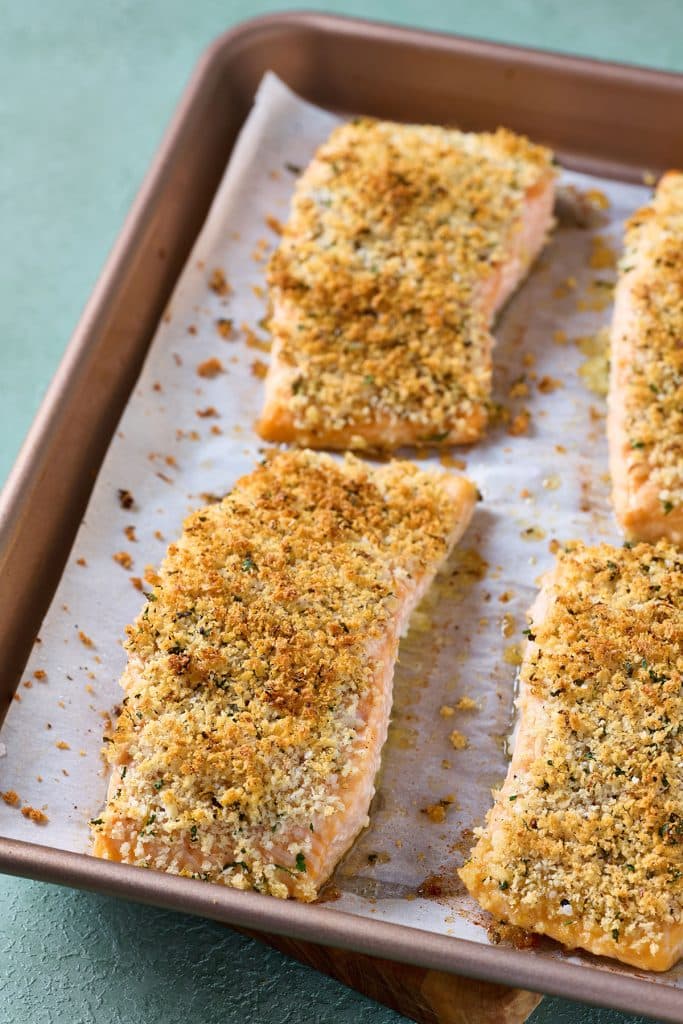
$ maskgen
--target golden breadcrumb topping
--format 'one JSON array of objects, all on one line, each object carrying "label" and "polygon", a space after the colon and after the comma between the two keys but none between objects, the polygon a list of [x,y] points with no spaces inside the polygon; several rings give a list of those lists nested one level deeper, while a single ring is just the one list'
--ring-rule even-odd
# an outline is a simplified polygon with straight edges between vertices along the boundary
[{"label": "golden breadcrumb topping", "polygon": [[638,211],[629,221],[626,236],[626,249],[620,271],[631,279],[631,298],[636,329],[628,338],[634,353],[626,372],[628,376],[623,400],[631,450],[629,461],[630,475],[637,480],[651,479],[656,485],[662,512],[666,515],[683,506],[683,174],[671,172],[663,179],[651,204]]},{"label": "golden breadcrumb topping", "polygon": [[489,399],[491,368],[488,314],[480,297],[485,284],[509,256],[510,240],[521,227],[524,195],[552,175],[550,151],[504,129],[490,134],[468,134],[433,126],[409,126],[363,118],[336,128],[300,179],[280,245],[271,258],[268,272],[274,311],[270,326],[286,364],[293,368],[290,406],[297,428],[312,432],[322,423],[337,430],[383,420],[411,420],[427,441],[440,441],[453,429],[475,440],[483,423],[470,421]]},{"label": "golden breadcrumb topping", "polygon": [[668,542],[616,549],[606,545],[590,548],[576,542],[566,548],[544,589],[550,602],[530,625],[520,681],[523,713],[535,716],[533,747],[527,769],[508,778],[489,817],[488,842],[478,861],[486,885],[503,895],[514,924],[517,911],[536,914],[540,926],[548,918],[557,933],[566,925],[582,926],[585,943],[598,931],[620,944],[656,953],[664,925],[683,922],[683,705],[681,694],[683,663],[683,554]]},{"label": "golden breadcrumb topping", "polygon": [[127,697],[105,754],[119,772],[113,793],[93,828],[120,844],[120,856],[128,862],[286,895],[285,876],[295,876],[303,897],[316,895],[312,880],[306,893],[306,860],[316,841],[316,825],[344,810],[344,790],[362,768],[353,753],[367,744],[367,706],[382,697],[383,643],[398,634],[406,594],[414,590],[421,576],[445,555],[461,514],[448,474],[424,472],[411,463],[393,461],[374,470],[349,455],[343,463],[305,450],[275,453],[222,500],[190,515],[178,542],[170,546],[144,610],[128,632],[129,665],[123,680]]}]

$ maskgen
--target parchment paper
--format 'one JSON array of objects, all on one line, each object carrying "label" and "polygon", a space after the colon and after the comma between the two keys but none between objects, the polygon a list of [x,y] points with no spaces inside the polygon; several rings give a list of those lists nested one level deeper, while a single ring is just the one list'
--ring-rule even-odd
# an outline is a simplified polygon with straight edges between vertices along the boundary
[{"label": "parchment paper", "polygon": [[[603,399],[588,390],[578,371],[586,358],[573,339],[593,335],[609,318],[610,249],[619,252],[623,220],[647,198],[649,189],[562,172],[562,187],[602,190],[611,203],[600,225],[559,227],[531,276],[507,307],[496,328],[495,395],[503,410],[483,443],[455,452],[484,495],[466,537],[414,620],[397,665],[393,719],[369,826],[339,867],[332,883],[340,897],[329,906],[487,943],[488,918],[466,897],[455,875],[507,766],[504,739],[511,725],[516,650],[540,573],[552,563],[551,540],[619,541],[609,503]],[[178,536],[184,516],[211,495],[221,495],[258,461],[260,443],[252,427],[261,406],[266,353],[254,346],[254,335],[268,341],[259,324],[266,312],[264,261],[277,239],[266,218],[284,220],[296,175],[339,119],[298,99],[271,73],[263,81],[195,249],[183,273],[103,465],[64,574],[0,736],[0,792],[15,791],[21,806],[0,801],[0,834],[82,853],[90,847],[87,823],[102,807],[107,781],[100,754],[104,719],[120,698],[118,680],[125,661],[120,638],[143,604],[143,594],[130,581],[161,560],[168,542]],[[19,812],[24,805],[43,810],[49,822],[38,825]],[[231,287],[223,296],[208,284],[218,268]],[[196,369],[214,358],[225,372],[203,377]],[[468,749],[455,749],[448,738],[455,729],[467,739]],[[217,320],[232,320],[231,338],[222,338]],[[131,492],[133,508],[121,508],[118,490]],[[439,455],[413,452],[409,455],[438,465]],[[529,410],[528,431],[509,433],[525,424],[515,417]],[[462,697],[473,698],[476,709],[457,709]],[[529,955],[561,955],[549,948]]]}]

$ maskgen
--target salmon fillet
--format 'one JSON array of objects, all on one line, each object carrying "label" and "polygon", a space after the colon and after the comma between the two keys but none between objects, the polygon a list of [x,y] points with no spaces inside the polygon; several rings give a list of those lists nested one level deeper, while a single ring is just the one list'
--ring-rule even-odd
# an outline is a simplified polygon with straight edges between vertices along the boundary
[{"label": "salmon fillet", "polygon": [[653,541],[663,537],[679,544],[683,543],[683,172],[672,171],[662,177],[651,204],[638,211],[628,222],[621,271],[617,287],[611,337],[611,361],[608,426],[614,506],[620,523],[628,537]]},{"label": "salmon fillet", "polygon": [[298,182],[282,239],[269,264],[272,350],[259,433],[264,439],[327,448],[385,449],[426,443],[468,443],[478,440],[485,428],[491,388],[491,320],[526,274],[545,241],[552,222],[555,176],[550,151],[501,128],[494,133],[469,134],[433,126],[416,126],[362,119],[338,127],[320,148]]},{"label": "salmon fillet", "polygon": [[473,851],[460,874],[471,895],[487,910],[506,922],[644,969],[664,972],[678,960],[683,949],[683,648],[683,554],[670,543],[620,548],[569,544],[549,574],[530,613],[528,640],[520,672],[519,722],[510,769]]},{"label": "salmon fillet", "polygon": [[92,823],[96,856],[310,902],[365,824],[390,716],[393,671],[399,639],[412,611],[470,519],[477,492],[469,480],[445,473],[424,472],[409,462],[395,462],[373,469],[349,455],[343,463],[306,450],[278,453],[242,480],[226,498],[189,516],[179,542],[170,546],[147,605],[128,633],[123,708],[104,752],[113,767],[105,810]]}]

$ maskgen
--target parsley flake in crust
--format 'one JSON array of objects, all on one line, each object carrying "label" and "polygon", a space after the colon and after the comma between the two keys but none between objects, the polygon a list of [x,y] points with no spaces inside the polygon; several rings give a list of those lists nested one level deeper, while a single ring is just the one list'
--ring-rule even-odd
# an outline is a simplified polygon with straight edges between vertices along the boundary
[{"label": "parsley flake in crust", "polygon": [[96,856],[264,892],[311,901],[366,822],[391,708],[392,679],[399,639],[412,611],[469,521],[477,491],[464,477],[422,470],[408,462],[393,462],[373,469],[349,455],[343,463],[307,450],[277,453],[239,482],[226,498],[189,516],[180,540],[170,546],[147,604],[127,635],[129,662],[121,681],[127,697],[105,751],[113,770],[105,808],[92,823]]},{"label": "parsley flake in crust", "polygon": [[570,543],[545,581],[530,614],[528,640],[520,672],[519,722],[509,771],[471,856],[459,873],[473,897],[500,920],[647,970],[666,971],[680,958],[683,947],[683,767],[683,553],[663,540],[657,545],[640,544],[630,549]]},{"label": "parsley flake in crust", "polygon": [[651,203],[634,214],[628,222],[612,323],[608,429],[614,506],[619,522],[629,537],[653,541],[663,537],[679,544],[683,543],[683,173],[671,170],[661,180]]},{"label": "parsley flake in crust", "polygon": [[502,128],[493,133],[469,134],[434,126],[403,125],[364,118],[338,127],[319,149],[297,184],[287,225],[269,266],[272,352],[259,431],[265,439],[326,448],[389,449],[406,444],[474,442],[485,430],[491,387],[491,320],[523,278],[542,247],[552,224],[555,178],[550,151]]}]

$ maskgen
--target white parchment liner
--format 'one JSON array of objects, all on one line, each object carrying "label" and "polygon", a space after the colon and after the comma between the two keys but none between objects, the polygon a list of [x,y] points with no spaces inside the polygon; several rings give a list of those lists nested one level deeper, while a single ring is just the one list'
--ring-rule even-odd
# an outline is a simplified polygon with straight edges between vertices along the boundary
[{"label": "white parchment liner", "polygon": [[[495,397],[515,415],[526,407],[531,415],[529,432],[512,437],[503,421],[492,426],[484,443],[456,452],[484,495],[462,544],[415,619],[396,670],[394,714],[369,826],[336,872],[334,885],[342,895],[328,906],[484,942],[487,923],[454,876],[491,801],[490,789],[504,778],[515,672],[511,646],[520,640],[539,574],[552,563],[551,538],[620,541],[610,512],[603,400],[588,390],[577,372],[585,358],[571,339],[592,334],[609,319],[610,307],[589,309],[614,269],[589,266],[597,233],[618,252],[624,219],[649,195],[646,188],[562,172],[562,185],[600,189],[611,201],[603,224],[594,228],[560,227],[527,282],[510,303],[497,326]],[[0,735],[0,792],[16,791],[22,803],[46,811],[48,823],[40,826],[0,800],[0,834],[80,853],[89,849],[88,821],[102,806],[107,782],[100,756],[103,717],[120,699],[118,681],[125,659],[121,644],[124,628],[139,612],[144,598],[129,580],[160,561],[168,543],[179,534],[184,516],[209,494],[221,495],[258,461],[260,443],[253,429],[264,388],[252,365],[269,357],[247,343],[243,323],[265,338],[258,325],[265,314],[264,256],[278,241],[266,218],[285,219],[296,174],[339,119],[296,98],[273,74],[263,81],[200,236],[180,280],[104,462],[69,561],[24,676]],[[479,708],[443,717],[438,710],[467,695]],[[207,283],[219,267],[232,287],[229,296],[218,296]],[[225,371],[212,378],[199,376],[196,367],[215,356]],[[423,809],[451,797],[444,822],[435,822]],[[215,326],[218,318],[233,320],[234,338],[225,341]],[[466,735],[470,747],[456,751],[448,740],[454,728]],[[119,506],[118,489],[129,490],[136,502],[130,511]],[[133,557],[130,570],[112,559],[120,551]],[[197,415],[213,406],[221,418]],[[681,972],[672,971],[660,982],[674,982]],[[567,344],[557,343],[556,331],[565,331]],[[562,955],[552,949],[528,955]],[[423,466],[439,460],[419,455]],[[134,525],[136,541],[123,533]]]}]

